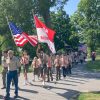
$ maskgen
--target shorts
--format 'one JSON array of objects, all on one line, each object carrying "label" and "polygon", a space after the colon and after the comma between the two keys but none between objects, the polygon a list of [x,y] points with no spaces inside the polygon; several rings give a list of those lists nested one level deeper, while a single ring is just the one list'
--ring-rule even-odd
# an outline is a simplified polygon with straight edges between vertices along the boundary
[{"label": "shorts", "polygon": [[35,75],[39,75],[39,68],[34,68],[33,71],[34,69],[33,74]]},{"label": "shorts", "polygon": [[24,72],[28,73],[29,66],[30,65],[27,64],[23,65],[23,72],[26,73]]}]

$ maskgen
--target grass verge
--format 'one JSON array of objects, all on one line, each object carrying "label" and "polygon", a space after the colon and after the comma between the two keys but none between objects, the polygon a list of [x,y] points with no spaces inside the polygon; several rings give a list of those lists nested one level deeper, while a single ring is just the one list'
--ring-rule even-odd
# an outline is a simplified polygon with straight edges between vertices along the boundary
[{"label": "grass verge", "polygon": [[2,66],[0,64],[0,74],[2,71]]},{"label": "grass verge", "polygon": [[86,69],[92,71],[100,71],[100,55],[96,57],[96,61],[93,62],[89,59],[86,66]]},{"label": "grass verge", "polygon": [[79,95],[77,100],[100,100],[100,92],[96,93],[98,92],[94,93],[82,93]]}]

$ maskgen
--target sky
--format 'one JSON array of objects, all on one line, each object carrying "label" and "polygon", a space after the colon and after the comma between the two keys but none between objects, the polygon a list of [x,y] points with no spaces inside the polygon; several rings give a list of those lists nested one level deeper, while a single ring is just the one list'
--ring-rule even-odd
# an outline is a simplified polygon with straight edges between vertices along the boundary
[{"label": "sky", "polygon": [[77,9],[78,3],[81,1],[79,0],[69,0],[65,6],[64,8],[67,14],[69,14],[70,17]]}]

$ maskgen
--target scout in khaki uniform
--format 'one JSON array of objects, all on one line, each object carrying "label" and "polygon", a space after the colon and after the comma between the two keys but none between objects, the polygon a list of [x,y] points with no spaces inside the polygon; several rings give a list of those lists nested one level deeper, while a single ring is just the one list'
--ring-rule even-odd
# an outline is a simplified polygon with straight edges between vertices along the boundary
[{"label": "scout in khaki uniform", "polygon": [[46,53],[43,52],[45,51],[41,51],[40,55],[41,63],[42,61],[41,67],[41,71],[42,83],[43,87],[45,85],[45,81],[47,72],[47,57]]},{"label": "scout in khaki uniform", "polygon": [[51,81],[53,81],[52,70],[52,60],[50,55],[48,55],[47,60],[47,80],[49,83],[51,77]]},{"label": "scout in khaki uniform", "polygon": [[63,78],[67,77],[66,76],[66,60],[64,54],[62,54],[60,59],[62,71],[63,71]]},{"label": "scout in khaki uniform", "polygon": [[25,79],[24,85],[26,85],[30,83],[28,79],[28,75],[26,74],[28,74],[29,64],[29,56],[26,51],[24,51],[22,56],[20,60],[21,64],[23,67],[23,71]]},{"label": "scout in khaki uniform", "polygon": [[6,80],[7,68],[6,57],[7,59],[7,51],[3,51],[2,56],[2,61],[1,59],[3,70],[2,71],[2,75],[3,87],[0,89],[5,89],[6,87]]},{"label": "scout in khaki uniform", "polygon": [[61,78],[60,65],[60,59],[59,55],[56,55],[56,57],[54,61],[54,63],[56,70],[56,81],[60,80]]},{"label": "scout in khaki uniform", "polygon": [[31,65],[33,69],[34,79],[35,82],[35,77],[37,74],[39,80],[39,66],[38,62],[39,64],[37,57],[34,57],[33,62],[32,60],[32,65]]}]

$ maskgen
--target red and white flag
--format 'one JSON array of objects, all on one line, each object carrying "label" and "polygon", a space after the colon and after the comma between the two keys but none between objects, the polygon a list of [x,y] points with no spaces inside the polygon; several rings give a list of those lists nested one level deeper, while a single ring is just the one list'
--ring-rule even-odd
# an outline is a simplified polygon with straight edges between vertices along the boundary
[{"label": "red and white flag", "polygon": [[56,53],[55,47],[54,44],[54,40],[53,42],[54,39],[55,31],[52,30],[47,27],[45,27],[47,26],[43,23],[35,16],[34,18],[36,26],[38,38],[38,41],[43,43],[47,43],[49,48],[52,52],[52,53]]}]

